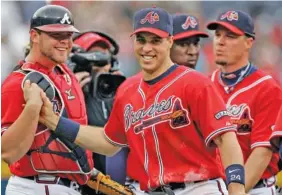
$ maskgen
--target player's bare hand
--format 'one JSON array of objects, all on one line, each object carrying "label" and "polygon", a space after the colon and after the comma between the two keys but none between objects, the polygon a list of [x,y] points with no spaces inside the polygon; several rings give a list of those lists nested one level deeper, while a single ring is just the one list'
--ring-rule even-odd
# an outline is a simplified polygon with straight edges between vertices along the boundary
[{"label": "player's bare hand", "polygon": [[92,80],[91,79],[91,78],[89,73],[84,71],[85,72],[79,72],[75,73],[75,76],[78,81],[79,82],[81,87],[83,87]]},{"label": "player's bare hand", "polygon": [[39,107],[41,107],[43,103],[42,99],[42,95],[45,94],[43,91],[37,84],[33,83],[32,83],[28,80],[26,80],[24,84],[23,90],[25,102],[26,102],[26,105],[31,105],[29,104],[35,105]]},{"label": "player's bare hand", "polygon": [[53,105],[49,99],[45,94],[42,95],[43,105],[41,109],[39,121],[43,124],[49,128],[53,130],[56,128],[57,124],[53,124],[56,123],[56,120],[58,117],[54,111],[53,110]]}]

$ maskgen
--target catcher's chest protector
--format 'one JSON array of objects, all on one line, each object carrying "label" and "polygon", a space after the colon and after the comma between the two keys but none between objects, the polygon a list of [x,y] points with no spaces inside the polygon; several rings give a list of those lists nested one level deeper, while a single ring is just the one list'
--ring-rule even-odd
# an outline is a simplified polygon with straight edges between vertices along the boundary
[{"label": "catcher's chest protector", "polygon": [[[84,149],[73,143],[72,143],[65,139],[56,135],[44,126],[38,125],[36,136],[31,148],[27,154],[30,158],[30,161],[34,171],[40,173],[57,173],[58,176],[65,177],[71,180],[75,180],[81,184],[85,184],[89,178],[89,174],[93,167],[92,152]],[[55,88],[55,98],[51,101],[53,104],[53,110],[59,114],[67,117],[82,124],[87,124],[87,117],[84,99],[79,83],[76,80],[73,74],[63,65],[59,67],[61,74],[57,74],[53,71],[50,71],[41,65],[40,64],[24,63],[21,68],[27,75],[36,72],[42,74],[45,79]]]}]

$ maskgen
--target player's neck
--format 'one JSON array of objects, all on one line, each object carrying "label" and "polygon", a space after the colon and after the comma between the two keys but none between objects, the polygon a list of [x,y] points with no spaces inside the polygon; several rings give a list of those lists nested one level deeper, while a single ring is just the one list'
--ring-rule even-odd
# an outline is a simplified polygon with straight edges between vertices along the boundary
[{"label": "player's neck", "polygon": [[41,55],[36,55],[34,51],[31,50],[30,52],[25,59],[26,62],[38,63],[43,66],[49,69],[49,70],[53,70],[57,64],[46,57]]},{"label": "player's neck", "polygon": [[244,59],[233,64],[227,64],[223,66],[220,66],[220,69],[222,73],[229,73],[234,72],[240,69],[248,64],[249,62],[248,58]]},{"label": "player's neck", "polygon": [[169,57],[169,60],[168,60],[161,66],[156,70],[152,72],[148,72],[144,70],[142,71],[143,73],[143,77],[145,81],[149,81],[154,79],[161,75],[165,72],[174,64]]}]

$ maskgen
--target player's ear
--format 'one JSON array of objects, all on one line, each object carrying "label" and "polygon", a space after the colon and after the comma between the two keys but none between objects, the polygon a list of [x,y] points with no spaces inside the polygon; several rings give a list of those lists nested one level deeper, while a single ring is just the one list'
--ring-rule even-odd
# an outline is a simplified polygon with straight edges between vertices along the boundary
[{"label": "player's ear", "polygon": [[173,40],[173,36],[170,36],[167,38],[169,43],[169,48],[171,49],[173,45],[174,41]]},{"label": "player's ear", "polygon": [[31,29],[30,32],[30,40],[34,43],[38,43],[39,41],[39,32],[35,31],[37,30]]},{"label": "player's ear", "polygon": [[252,37],[246,37],[245,40],[245,46],[248,50],[249,49],[252,47],[254,40]]}]

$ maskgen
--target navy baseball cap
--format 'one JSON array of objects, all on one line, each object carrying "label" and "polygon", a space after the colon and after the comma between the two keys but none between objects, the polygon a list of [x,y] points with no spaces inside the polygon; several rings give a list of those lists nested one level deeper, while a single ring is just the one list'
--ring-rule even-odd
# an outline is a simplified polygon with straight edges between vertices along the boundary
[{"label": "navy baseball cap", "polygon": [[240,11],[226,11],[228,12],[221,13],[217,19],[217,21],[212,22],[207,25],[207,28],[210,30],[216,30],[218,26],[219,25],[220,25],[228,29],[234,33],[238,35],[247,35],[252,37],[255,38],[254,25],[252,18],[247,13]]},{"label": "navy baseball cap", "polygon": [[137,33],[142,32],[149,32],[155,34],[160,37],[164,38],[170,36],[168,35],[173,35],[173,23],[171,15],[165,10],[161,8],[158,8],[154,7],[152,8],[148,8],[142,9],[136,12],[135,12],[133,21],[134,23],[133,25],[134,31],[131,35],[131,36]]},{"label": "navy baseball cap", "polygon": [[174,40],[179,40],[185,38],[191,37],[196,35],[201,37],[206,38],[208,37],[208,34],[199,30],[199,24],[198,19],[194,16],[186,14],[174,14],[173,17],[173,32]]}]

